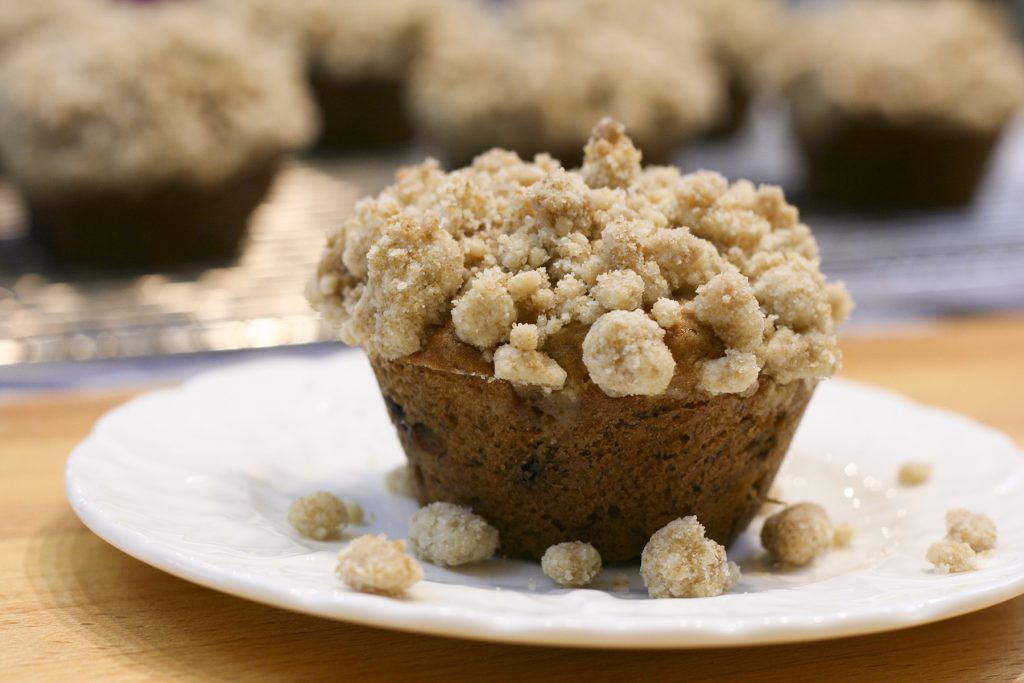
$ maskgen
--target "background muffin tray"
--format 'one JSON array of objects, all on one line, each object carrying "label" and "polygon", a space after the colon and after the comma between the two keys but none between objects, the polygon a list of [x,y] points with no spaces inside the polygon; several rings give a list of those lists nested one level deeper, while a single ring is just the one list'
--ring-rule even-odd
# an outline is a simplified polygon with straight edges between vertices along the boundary
[{"label": "background muffin tray", "polygon": [[[426,154],[420,149],[394,155],[294,162],[283,172],[266,204],[255,215],[246,252],[236,263],[189,271],[115,274],[57,270],[27,239],[18,197],[6,182],[0,184],[0,365],[100,358],[127,357],[314,343],[336,338],[310,311],[303,295],[304,284],[318,258],[326,231],[338,225],[357,198],[386,186],[396,165],[418,161]],[[684,169],[711,168],[730,176],[782,184],[814,231],[823,253],[823,269],[831,279],[845,279],[858,303],[854,321],[1020,307],[1024,295],[1024,120],[1009,130],[977,201],[968,209],[908,214],[871,215],[836,212],[802,195],[797,160],[781,113],[763,105],[739,139],[694,146],[679,158]]]}]

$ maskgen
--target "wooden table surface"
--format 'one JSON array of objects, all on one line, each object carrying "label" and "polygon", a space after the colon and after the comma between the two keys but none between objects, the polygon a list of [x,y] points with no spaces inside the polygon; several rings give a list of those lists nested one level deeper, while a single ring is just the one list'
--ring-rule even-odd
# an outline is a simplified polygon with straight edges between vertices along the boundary
[{"label": "wooden table surface", "polygon": [[[1024,597],[967,616],[899,632],[799,645],[699,651],[602,652],[498,645],[398,633],[313,618],[258,605],[189,584],[124,555],[87,531],[70,510],[63,496],[62,473],[67,454],[100,415],[129,395],[53,395],[0,406],[0,680],[241,680],[602,680],[927,681],[1024,681]],[[854,336],[846,341],[846,376],[891,387],[923,401],[952,408],[1007,431],[1024,445],[1020,388],[1024,375],[1024,316],[953,321],[889,331],[881,336]]]}]

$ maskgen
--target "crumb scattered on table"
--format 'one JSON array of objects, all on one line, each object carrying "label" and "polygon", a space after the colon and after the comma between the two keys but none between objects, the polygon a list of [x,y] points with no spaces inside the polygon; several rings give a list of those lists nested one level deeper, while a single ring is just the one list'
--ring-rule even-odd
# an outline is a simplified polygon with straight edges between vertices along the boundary
[{"label": "crumb scattered on table", "polygon": [[563,587],[580,587],[589,585],[601,571],[602,563],[599,552],[589,543],[576,541],[562,543],[550,546],[542,556],[541,564],[544,574]]},{"label": "crumb scattered on table", "polygon": [[409,527],[410,545],[416,557],[440,566],[455,566],[479,562],[489,559],[499,546],[499,535],[497,530],[468,508],[445,502],[436,502],[419,509],[410,520]]},{"label": "crumb scattered on table", "polygon": [[740,571],[736,564],[728,561],[725,548],[713,540],[705,538],[705,529],[693,515],[672,521],[653,535],[642,552],[640,574],[651,598],[689,598],[718,596],[732,588],[739,579]]},{"label": "crumb scattered on table", "polygon": [[628,592],[630,589],[630,580],[628,575],[620,572],[615,575],[612,585],[612,591],[617,592]]},{"label": "crumb scattered on table", "polygon": [[386,595],[398,595],[422,579],[424,575],[423,567],[405,552],[405,544],[402,540],[390,541],[384,534],[360,536],[353,540],[339,553],[336,573],[346,585],[355,590]]},{"label": "crumb scattered on table", "polygon": [[832,544],[835,549],[844,549],[849,547],[857,533],[857,527],[849,522],[837,525],[833,533]]},{"label": "crumb scattered on table", "polygon": [[933,472],[933,467],[930,463],[922,462],[907,462],[899,469],[898,476],[899,483],[904,486],[919,486],[929,481]]},{"label": "crumb scattered on table", "polygon": [[826,512],[819,504],[805,502],[792,505],[766,519],[761,534],[762,545],[779,563],[792,567],[804,566],[828,550],[832,543],[833,537],[832,525]]},{"label": "crumb scattered on table", "polygon": [[932,544],[927,551],[927,560],[933,564],[936,573],[944,574],[970,571],[977,568],[977,555],[968,543],[946,540]]},{"label": "crumb scattered on table", "polygon": [[287,517],[289,522],[302,536],[317,540],[328,540],[337,538],[344,527],[350,520],[346,504],[333,494],[323,491],[318,491],[295,500],[289,508]]},{"label": "crumb scattered on table", "polygon": [[976,552],[980,552],[990,550],[995,547],[997,539],[997,530],[994,521],[984,513],[971,512],[965,509],[954,509],[946,512],[947,535],[946,540],[966,543]]},{"label": "crumb scattered on table", "polygon": [[410,468],[406,464],[402,464],[389,471],[386,476],[386,487],[389,492],[394,494],[412,498],[417,498],[416,489]]}]

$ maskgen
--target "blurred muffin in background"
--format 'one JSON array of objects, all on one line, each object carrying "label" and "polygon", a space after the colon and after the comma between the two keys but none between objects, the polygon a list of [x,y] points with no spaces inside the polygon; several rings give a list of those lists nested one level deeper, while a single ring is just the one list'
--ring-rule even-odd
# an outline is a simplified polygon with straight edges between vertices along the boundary
[{"label": "blurred muffin in background", "polygon": [[322,126],[318,147],[335,151],[394,147],[409,142],[413,134],[404,103],[404,91],[410,64],[416,52],[424,28],[433,15],[444,10],[444,2],[424,0],[208,0],[212,5],[241,18],[259,33],[299,50],[306,60],[309,78],[321,113]]},{"label": "blurred muffin in background", "polygon": [[995,8],[956,0],[863,0],[846,5],[809,12],[794,19],[778,57],[778,72],[790,102],[793,120],[806,159],[811,189],[821,197],[854,205],[919,207],[964,204],[971,200],[1001,133],[1024,97],[1024,57],[1010,36],[1009,22]]},{"label": "blurred muffin in background", "polygon": [[548,151],[568,166],[579,165],[592,122],[608,114],[627,125],[649,163],[666,162],[681,145],[713,124],[722,104],[721,81],[705,30],[692,11],[677,3],[652,0],[624,3],[613,0],[527,0],[498,9],[466,4],[451,10],[429,32],[423,53],[414,66],[410,87],[411,112],[426,141],[435,146],[451,167],[466,164],[479,153],[497,145],[514,151],[526,158]]},{"label": "blurred muffin in background", "polygon": [[33,234],[59,261],[109,267],[159,266],[235,255],[250,215],[268,189],[284,155],[305,145],[316,132],[315,113],[298,60],[229,22],[217,20],[184,2],[152,5],[111,5],[88,20],[49,31],[15,49],[0,67],[0,153],[26,200]]},{"label": "blurred muffin in background", "polygon": [[702,21],[711,38],[716,59],[724,73],[727,101],[719,118],[709,134],[716,136],[730,135],[741,128],[746,119],[753,93],[761,86],[765,75],[763,63],[775,44],[782,36],[785,19],[784,4],[781,0],[683,0]]},{"label": "blurred muffin in background", "polygon": [[19,43],[43,30],[47,30],[57,25],[86,17],[101,7],[102,0],[8,0],[0,3],[0,55],[12,49]]}]

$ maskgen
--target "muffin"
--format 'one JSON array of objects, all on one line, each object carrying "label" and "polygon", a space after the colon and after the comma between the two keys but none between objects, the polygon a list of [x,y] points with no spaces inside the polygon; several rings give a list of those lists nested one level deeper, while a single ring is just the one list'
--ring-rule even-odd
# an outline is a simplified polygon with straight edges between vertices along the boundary
[{"label": "muffin", "polygon": [[653,0],[627,4],[611,0],[527,0],[501,9],[452,12],[430,32],[422,54],[414,67],[410,85],[411,113],[426,142],[436,148],[448,167],[469,163],[474,156],[496,145],[514,151],[526,158],[547,151],[568,166],[578,166],[590,127],[602,116],[611,115],[627,124],[649,160],[667,161],[685,142],[711,126],[723,103],[721,79],[704,29],[694,14],[681,5]]},{"label": "muffin", "polygon": [[1024,58],[995,11],[980,4],[950,0],[865,0],[856,3],[812,12],[798,19],[790,31],[791,41],[780,54],[780,67],[796,130],[806,159],[810,188],[821,197],[854,205],[904,207],[959,205],[970,202],[1001,133],[1024,97]]},{"label": "muffin", "polygon": [[98,10],[104,0],[33,0],[29,2],[12,1],[0,3],[0,55],[15,47],[19,43],[41,31],[47,30],[58,24],[87,17],[90,13]]},{"label": "muffin", "polygon": [[842,284],[825,284],[813,236],[777,188],[729,182],[712,171],[683,175],[674,167],[641,167],[641,156],[618,122],[606,119],[595,127],[580,171],[568,171],[545,153],[527,163],[511,152],[492,149],[468,167],[445,174],[434,160],[398,171],[395,185],[358,204],[354,215],[332,236],[307,292],[310,302],[346,341],[366,350],[414,476],[421,503],[442,501],[470,507],[500,531],[502,553],[537,558],[551,545],[571,541],[590,542],[607,562],[635,559],[654,532],[676,518],[696,514],[712,539],[729,544],[744,528],[762,504],[816,383],[841,365],[835,329],[851,308]]},{"label": "muffin", "polygon": [[299,50],[307,64],[308,77],[321,113],[322,123],[318,148],[335,151],[373,149],[401,146],[414,137],[404,101],[407,73],[425,27],[434,14],[443,11],[444,3],[432,3],[427,0],[215,0],[208,0],[214,5],[240,17],[259,33]]},{"label": "muffin", "polygon": [[247,33],[181,3],[152,6],[113,5],[87,21],[46,32],[16,49],[0,68],[0,154],[27,204],[32,233],[58,261],[104,267],[152,267],[235,256],[249,217],[270,186],[284,155],[308,143],[315,131],[315,114],[297,62],[282,51],[271,50]]},{"label": "muffin", "polygon": [[685,4],[695,12],[709,33],[715,57],[724,75],[726,103],[714,125],[707,133],[712,137],[726,136],[737,132],[745,123],[753,95],[763,80],[763,62],[781,35],[785,8],[779,0],[686,0]]}]

